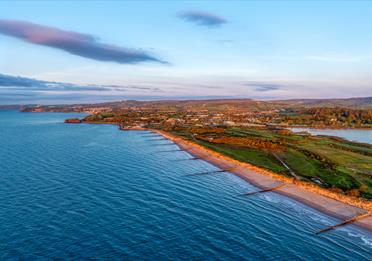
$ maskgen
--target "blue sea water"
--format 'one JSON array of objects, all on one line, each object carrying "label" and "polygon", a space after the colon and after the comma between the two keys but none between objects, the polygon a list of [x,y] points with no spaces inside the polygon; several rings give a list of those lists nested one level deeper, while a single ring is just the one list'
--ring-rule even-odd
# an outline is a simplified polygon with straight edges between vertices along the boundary
[{"label": "blue sea water", "polygon": [[372,260],[372,234],[355,226],[351,225],[320,235],[315,236],[314,232],[338,221],[292,200],[274,193],[270,193],[249,197],[239,196],[255,188],[228,172],[211,175],[187,176],[191,174],[215,170],[214,166],[199,160],[183,160],[191,157],[187,153],[174,151],[178,147],[169,141],[143,137],[143,131],[119,131],[114,125],[63,124],[63,119],[82,115],[58,113],[21,113],[14,111],[0,111],[0,260],[41,260],[54,259],[83,260],[87,259],[128,260]]},{"label": "blue sea water", "polygon": [[372,144],[372,130],[370,129],[323,129],[301,128],[291,128],[292,131],[297,132],[306,131],[313,135],[322,135],[335,136],[343,138],[352,141]]}]

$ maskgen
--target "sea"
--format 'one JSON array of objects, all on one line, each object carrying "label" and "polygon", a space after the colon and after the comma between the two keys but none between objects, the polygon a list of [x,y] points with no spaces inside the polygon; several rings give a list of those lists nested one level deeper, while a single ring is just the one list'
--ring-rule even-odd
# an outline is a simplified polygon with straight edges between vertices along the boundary
[{"label": "sea", "polygon": [[313,135],[323,135],[340,137],[348,140],[361,143],[365,143],[372,144],[372,130],[370,129],[322,129],[302,128],[291,128],[292,132],[297,132],[306,131]]},{"label": "sea", "polygon": [[145,131],[120,131],[114,125],[63,124],[65,118],[85,116],[77,113],[23,113],[15,111],[0,111],[0,260],[372,260],[372,233],[351,224],[319,235],[314,233],[339,221],[291,199],[271,192],[247,197],[242,194],[255,190],[253,186],[230,173],[217,173],[209,175],[192,175],[218,169],[203,160],[189,160],[191,156],[178,148],[177,144]]}]

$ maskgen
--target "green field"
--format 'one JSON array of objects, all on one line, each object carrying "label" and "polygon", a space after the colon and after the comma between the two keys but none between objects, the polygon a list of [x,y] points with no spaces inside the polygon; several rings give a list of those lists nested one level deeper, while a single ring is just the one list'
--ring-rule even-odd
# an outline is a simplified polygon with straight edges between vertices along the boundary
[{"label": "green field", "polygon": [[[191,139],[199,144],[240,161],[249,163],[287,176],[291,175],[290,171],[283,165],[283,161],[289,167],[292,172],[303,180],[315,183],[320,186],[343,192],[347,194],[372,199],[372,146],[367,144],[361,144],[352,142],[337,138],[327,137],[318,137],[302,134],[296,134],[280,130],[260,129],[226,128],[217,132],[212,129],[184,129],[171,132],[189,139]],[[274,150],[270,145],[275,145]]]}]

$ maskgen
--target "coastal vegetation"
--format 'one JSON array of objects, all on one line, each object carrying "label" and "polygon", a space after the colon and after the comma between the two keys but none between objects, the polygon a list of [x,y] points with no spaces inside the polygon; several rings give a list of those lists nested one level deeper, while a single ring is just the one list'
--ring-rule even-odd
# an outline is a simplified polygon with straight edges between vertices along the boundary
[{"label": "coastal vegetation", "polygon": [[168,130],[174,135],[181,136],[203,146],[216,151],[237,160],[255,165],[289,177],[294,174],[302,180],[314,183],[330,190],[352,196],[372,199],[372,145],[351,142],[338,138],[312,136],[306,133],[296,134],[286,130],[262,128],[233,128],[204,128],[176,129]]},{"label": "coastal vegetation", "polygon": [[359,110],[343,108],[310,108],[308,109],[289,109],[281,111],[279,115],[279,120],[276,122],[279,123],[289,125],[304,125],[313,127],[328,128],[346,128],[350,127],[365,128],[372,128],[372,110]]}]

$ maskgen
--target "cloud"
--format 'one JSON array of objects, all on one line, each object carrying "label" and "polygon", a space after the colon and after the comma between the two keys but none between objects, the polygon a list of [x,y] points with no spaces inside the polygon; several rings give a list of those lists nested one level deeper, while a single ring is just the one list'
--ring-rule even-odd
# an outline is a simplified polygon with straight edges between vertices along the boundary
[{"label": "cloud", "polygon": [[260,92],[264,92],[278,90],[282,88],[283,88],[283,86],[279,84],[271,83],[266,83],[254,82],[250,82],[252,83],[247,83],[246,86],[253,87],[254,87],[254,90]]},{"label": "cloud", "polygon": [[90,87],[103,88],[117,91],[130,90],[141,90],[158,92],[162,91],[160,88],[154,87],[141,86],[131,85],[125,85],[127,86],[119,85],[100,85],[92,84],[87,86]]},{"label": "cloud", "polygon": [[179,17],[184,19],[187,21],[193,22],[199,25],[204,26],[213,27],[220,26],[228,22],[225,18],[224,18],[210,13],[198,11],[186,11],[188,12],[183,12],[179,14]]},{"label": "cloud", "polygon": [[46,81],[23,77],[0,74],[0,89],[16,90],[39,91],[121,91],[136,90],[154,92],[162,92],[159,88],[144,86],[135,86],[131,85],[127,86],[117,85],[102,85],[92,84],[80,85],[76,84],[59,82],[51,81]]},{"label": "cloud", "polygon": [[18,38],[30,43],[46,46],[62,50],[72,54],[91,59],[101,61],[107,61],[116,62],[122,64],[133,64],[141,62],[157,62],[165,64],[167,63],[143,51],[125,48],[99,42],[97,38],[89,34],[85,34],[62,30],[57,28],[21,21],[0,19],[0,33],[6,35]]},{"label": "cloud", "polygon": [[85,85],[79,85],[68,83],[57,82],[51,81],[44,81],[35,79],[16,76],[13,76],[0,74],[0,88],[15,89],[21,90],[22,89],[43,91],[41,90],[62,90],[91,91],[102,91],[108,89],[102,86]]}]

